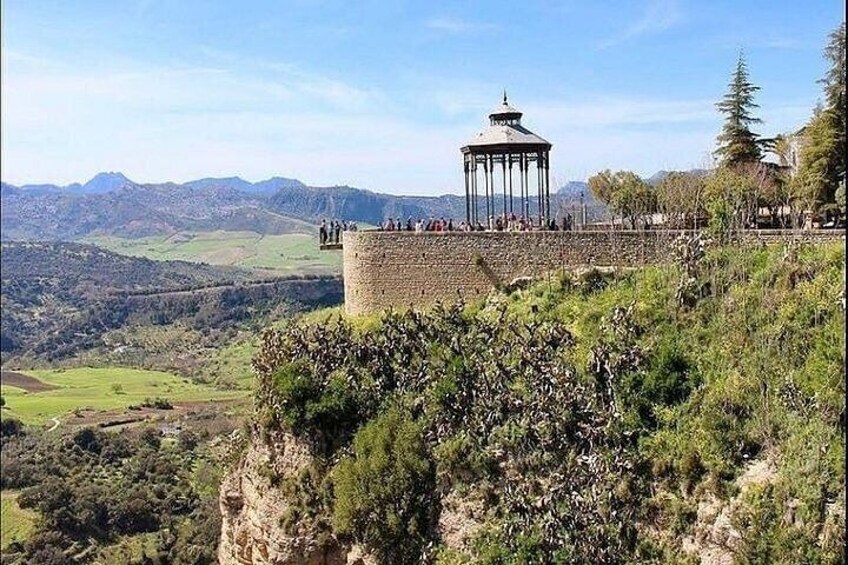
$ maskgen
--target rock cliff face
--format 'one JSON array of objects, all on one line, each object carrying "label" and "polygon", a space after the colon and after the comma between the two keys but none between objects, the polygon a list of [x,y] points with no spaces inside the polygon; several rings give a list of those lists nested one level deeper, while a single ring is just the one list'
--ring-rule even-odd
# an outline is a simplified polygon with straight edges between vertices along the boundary
[{"label": "rock cliff face", "polygon": [[[296,477],[310,465],[313,459],[307,446],[290,434],[281,431],[260,433],[254,429],[249,446],[239,465],[223,478],[220,490],[220,506],[222,517],[222,530],[218,553],[219,565],[377,565],[376,559],[361,546],[345,544],[331,533],[300,523],[295,535],[284,526],[281,518],[288,513],[291,503],[280,484],[288,478]],[[473,495],[461,498],[449,491],[443,500],[438,529],[445,547],[453,549],[465,549],[480,525],[482,509]]]},{"label": "rock cliff face", "polygon": [[260,433],[254,432],[250,445],[240,464],[224,478],[221,486],[220,503],[222,518],[222,533],[219,548],[219,564],[224,565],[247,564],[290,565],[364,565],[368,563],[357,548],[346,547],[333,536],[309,527],[299,527],[297,533],[293,534],[283,526],[281,518],[285,515],[291,504],[282,491],[272,484],[272,476],[281,480],[296,476],[311,463],[312,458],[307,447],[285,432]]}]

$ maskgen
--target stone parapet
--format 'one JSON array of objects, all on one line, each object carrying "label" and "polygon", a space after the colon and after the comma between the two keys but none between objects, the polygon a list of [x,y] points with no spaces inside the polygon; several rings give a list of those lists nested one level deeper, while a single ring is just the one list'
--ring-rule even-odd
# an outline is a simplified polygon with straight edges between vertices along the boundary
[{"label": "stone parapet", "polygon": [[[350,315],[368,314],[390,308],[425,307],[439,301],[450,302],[460,298],[467,300],[482,296],[493,288],[523,277],[537,277],[554,270],[593,266],[600,267],[637,267],[664,262],[672,258],[674,241],[685,231],[669,230],[630,231],[620,230],[603,232],[559,231],[504,232],[403,232],[363,231],[346,233],[343,252],[344,266],[345,310]],[[740,233],[737,238],[744,244],[769,243],[794,239],[818,241],[844,240],[845,232],[833,230],[798,232],[761,230]]]}]

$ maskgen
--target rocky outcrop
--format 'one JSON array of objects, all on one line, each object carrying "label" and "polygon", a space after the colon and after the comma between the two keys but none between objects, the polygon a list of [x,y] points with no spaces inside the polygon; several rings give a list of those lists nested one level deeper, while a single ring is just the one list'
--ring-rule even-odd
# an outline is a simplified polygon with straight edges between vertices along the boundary
[{"label": "rocky outcrop", "polygon": [[[284,517],[290,514],[293,504],[282,484],[303,474],[314,461],[308,446],[287,432],[254,430],[249,445],[239,464],[224,477],[221,484],[219,501],[222,518],[222,528],[218,552],[219,565],[377,565],[377,560],[362,546],[344,543],[331,533],[307,520],[286,528]],[[438,533],[446,548],[462,551],[467,551],[484,518],[483,504],[479,497],[470,492],[461,497],[452,490],[442,499]]]},{"label": "rocky outcrop", "polygon": [[736,479],[736,485],[740,492],[729,501],[724,502],[711,495],[699,502],[693,535],[685,537],[682,541],[682,548],[685,552],[698,555],[701,565],[732,565],[735,561],[735,553],[740,541],[740,533],[734,528],[732,517],[740,509],[742,497],[753,487],[775,482],[777,476],[776,463],[768,457],[748,464],[743,474]]},{"label": "rocky outcrop", "polygon": [[220,565],[250,564],[285,565],[330,565],[365,564],[362,551],[352,551],[327,532],[316,531],[308,525],[298,527],[296,534],[284,527],[281,519],[287,512],[291,504],[281,489],[275,487],[273,483],[289,477],[295,477],[311,463],[312,459],[308,447],[289,434],[282,432],[269,432],[261,434],[255,432],[246,453],[237,467],[224,477],[220,491],[220,505],[222,517],[222,531],[218,555]]}]

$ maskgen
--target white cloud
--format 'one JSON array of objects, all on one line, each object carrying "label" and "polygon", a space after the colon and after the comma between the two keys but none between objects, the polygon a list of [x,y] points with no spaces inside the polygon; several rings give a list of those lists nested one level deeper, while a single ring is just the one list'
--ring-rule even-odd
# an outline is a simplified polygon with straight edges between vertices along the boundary
[{"label": "white cloud", "polygon": [[[342,81],[282,65],[249,74],[243,65],[187,68],[137,68],[114,70],[79,69],[58,65],[49,72],[16,63],[3,77],[3,180],[16,183],[43,181],[65,183],[87,179],[99,170],[120,170],[138,182],[185,180],[211,175],[237,174],[256,180],[278,174],[296,176],[315,184],[350,183],[365,187],[406,191],[407,173],[422,181],[437,163],[453,164],[456,148],[449,138],[461,135],[446,128],[433,128],[391,115],[380,102],[384,95],[348,85]],[[433,175],[433,184],[411,188],[447,191],[452,172],[449,168],[446,175]]]},{"label": "white cloud", "polygon": [[526,106],[526,114],[535,122],[554,127],[571,128],[619,128],[625,126],[658,126],[691,123],[710,123],[718,120],[713,100],[643,100],[623,98],[602,98],[598,99],[569,102],[556,102],[544,101]]},{"label": "white cloud", "polygon": [[638,37],[645,35],[657,33],[670,29],[682,21],[683,15],[678,0],[649,0],[641,16],[622,31],[605,40],[598,46],[603,49],[621,44]]},{"label": "white cloud", "polygon": [[[127,64],[113,69],[27,62],[26,57],[8,61],[4,55],[2,155],[4,182],[82,182],[101,170],[120,170],[138,182],[184,181],[202,177],[238,175],[253,181],[277,175],[292,176],[312,184],[347,184],[387,192],[430,194],[463,192],[459,147],[485,123],[485,113],[498,101],[498,90],[487,84],[469,82],[446,87],[443,80],[426,81],[434,86],[418,90],[412,101],[285,64],[218,57],[194,66],[161,67]],[[684,100],[601,98],[586,94],[566,100],[543,97],[513,101],[525,114],[524,123],[554,144],[552,162],[554,178],[583,179],[603,168],[630,169],[648,175],[659,169],[699,167],[712,147],[721,121],[711,100]],[[772,100],[763,116],[768,127],[780,132],[791,116],[806,116],[803,102],[786,105]]]},{"label": "white cloud", "polygon": [[425,27],[437,31],[452,34],[458,34],[492,30],[497,29],[498,25],[482,22],[472,22],[458,18],[450,17],[434,17],[425,21]]}]

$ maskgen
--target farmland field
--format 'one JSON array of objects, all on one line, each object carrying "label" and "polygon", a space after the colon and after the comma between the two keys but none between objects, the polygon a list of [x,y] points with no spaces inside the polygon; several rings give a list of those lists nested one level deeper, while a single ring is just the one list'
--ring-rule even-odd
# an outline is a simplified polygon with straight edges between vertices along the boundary
[{"label": "farmland field", "polygon": [[84,368],[37,370],[25,372],[40,381],[57,388],[40,392],[28,392],[18,387],[5,384],[0,385],[5,403],[2,413],[4,417],[15,417],[27,424],[45,424],[54,418],[60,418],[76,409],[87,408],[98,410],[126,409],[129,405],[138,404],[149,398],[161,397],[173,403],[207,401],[242,398],[247,395],[247,390],[232,390],[224,391],[210,386],[202,385],[166,372],[115,367],[107,368]]},{"label": "farmland field", "polygon": [[109,236],[88,238],[84,241],[121,254],[159,260],[181,260],[227,266],[257,269],[279,274],[338,273],[341,269],[341,254],[337,252],[319,252],[316,236],[304,234],[265,235],[252,232],[235,232],[215,231],[211,232],[181,232],[168,237],[158,236],[135,239],[128,239]]},{"label": "farmland field", "polygon": [[14,541],[22,541],[26,539],[33,527],[36,514],[29,510],[22,509],[18,506],[17,501],[18,491],[4,490],[0,494],[0,548],[4,548]]}]

